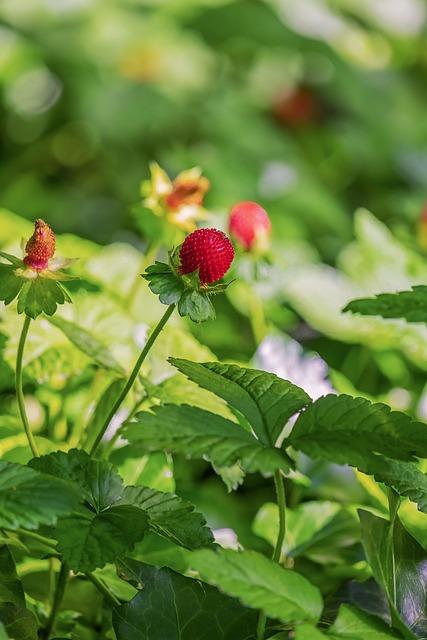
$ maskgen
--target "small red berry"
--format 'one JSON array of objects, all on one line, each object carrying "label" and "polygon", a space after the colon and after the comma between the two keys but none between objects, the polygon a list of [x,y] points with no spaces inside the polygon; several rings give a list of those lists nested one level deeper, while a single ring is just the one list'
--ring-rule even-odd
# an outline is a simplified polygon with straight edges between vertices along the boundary
[{"label": "small red berry", "polygon": [[27,243],[25,248],[26,254],[24,258],[24,264],[32,269],[36,271],[42,271],[48,268],[49,259],[54,256],[56,243],[55,236],[49,225],[42,220],[40,219],[35,221],[35,229],[33,234]]},{"label": "small red berry", "polygon": [[305,125],[316,120],[319,113],[319,107],[314,93],[308,88],[302,86],[295,88],[291,93],[287,92],[279,97],[274,107],[274,113],[278,121],[290,127],[297,127]]},{"label": "small red berry", "polygon": [[237,204],[231,209],[229,220],[229,230],[230,234],[244,249],[249,251],[255,248],[265,248],[269,236],[271,231],[271,222],[267,213],[260,205],[255,202],[245,201]]},{"label": "small red berry", "polygon": [[199,279],[202,284],[209,284],[221,279],[229,269],[234,257],[234,249],[228,237],[221,231],[211,228],[203,228],[195,231],[186,237],[180,249],[180,270],[181,274],[189,274],[199,269]]}]

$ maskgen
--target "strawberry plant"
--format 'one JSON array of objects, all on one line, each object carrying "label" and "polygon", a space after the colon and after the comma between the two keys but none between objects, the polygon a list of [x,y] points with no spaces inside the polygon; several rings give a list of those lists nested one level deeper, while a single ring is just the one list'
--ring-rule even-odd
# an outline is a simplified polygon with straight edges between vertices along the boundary
[{"label": "strawberry plant", "polygon": [[[328,372],[319,356],[301,355],[299,345],[280,336],[276,322],[283,302],[275,292],[278,278],[290,283],[297,275],[280,261],[268,212],[255,202],[243,201],[231,207],[227,227],[236,245],[216,226],[195,227],[197,222],[227,224],[202,207],[209,183],[196,168],[170,180],[158,165],[153,165],[151,182],[142,186],[143,202],[133,213],[150,232],[144,255],[125,243],[102,247],[72,236],[56,236],[48,224],[39,218],[17,254],[17,237],[1,239],[0,265],[2,405],[0,431],[0,638],[20,640],[88,639],[131,640],[347,640],[424,638],[427,632],[426,574],[427,426],[408,411],[395,409],[374,394],[358,392],[339,370]],[[426,285],[418,283],[413,289],[347,301],[337,311],[347,321],[399,322],[399,331],[426,331]],[[258,346],[253,362],[230,358],[217,359],[202,337],[234,312],[238,308],[240,326],[233,339],[249,327]],[[4,218],[19,226],[19,217],[3,212]]]}]

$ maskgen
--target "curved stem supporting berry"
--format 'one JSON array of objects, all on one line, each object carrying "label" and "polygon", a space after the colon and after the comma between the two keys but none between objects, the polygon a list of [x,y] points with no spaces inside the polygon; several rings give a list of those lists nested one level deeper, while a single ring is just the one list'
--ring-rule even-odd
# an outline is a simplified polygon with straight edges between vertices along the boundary
[{"label": "curved stem supporting berry", "polygon": [[153,331],[147,341],[127,381],[120,394],[112,406],[89,452],[92,457],[94,455],[111,421],[123,403],[131,389],[137,377],[141,367],[151,348],[172,314],[175,308],[175,305],[170,305]]},{"label": "curved stem supporting berry", "polygon": [[19,342],[16,361],[15,380],[16,394],[19,411],[28,441],[30,447],[34,457],[38,457],[39,455],[36,443],[30,428],[25,406],[25,400],[23,390],[22,376],[23,370],[23,354],[27,336],[31,320],[30,316],[25,316],[25,318]]},{"label": "curved stem supporting berry", "polygon": [[[282,475],[279,469],[275,471],[274,480],[275,485],[279,515],[279,530],[278,535],[272,556],[272,560],[279,563],[281,558],[282,550],[286,532],[286,500],[285,489]],[[266,623],[267,619],[266,615],[261,611],[259,616],[257,630],[257,640],[264,640]]]}]

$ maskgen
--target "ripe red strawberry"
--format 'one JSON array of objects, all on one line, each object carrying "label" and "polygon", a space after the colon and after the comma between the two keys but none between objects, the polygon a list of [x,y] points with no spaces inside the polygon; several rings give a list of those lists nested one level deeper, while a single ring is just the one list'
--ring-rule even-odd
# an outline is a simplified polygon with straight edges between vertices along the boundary
[{"label": "ripe red strawberry", "polygon": [[262,207],[255,202],[245,201],[235,205],[231,210],[229,220],[229,228],[230,234],[247,251],[257,248],[265,249],[268,242],[268,238],[271,231],[271,222],[267,213]]},{"label": "ripe red strawberry", "polygon": [[35,221],[35,229],[33,234],[27,243],[25,248],[26,254],[24,258],[24,264],[36,271],[42,271],[48,268],[49,259],[54,256],[56,243],[55,236],[49,225],[42,220],[39,219]]},{"label": "ripe red strawberry", "polygon": [[222,278],[228,270],[234,258],[234,249],[228,237],[222,232],[213,228],[203,228],[195,231],[186,237],[180,249],[180,270],[181,274],[189,274],[199,269],[199,279],[202,284],[210,284]]}]

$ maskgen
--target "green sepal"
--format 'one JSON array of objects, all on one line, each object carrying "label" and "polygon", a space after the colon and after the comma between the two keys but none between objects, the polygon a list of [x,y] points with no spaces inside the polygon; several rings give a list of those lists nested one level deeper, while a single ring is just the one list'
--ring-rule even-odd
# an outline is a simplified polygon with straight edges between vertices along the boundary
[{"label": "green sepal", "polygon": [[63,304],[66,302],[72,302],[71,297],[62,285],[58,281],[47,279],[42,277],[38,277],[33,280],[27,280],[23,285],[19,293],[17,310],[19,314],[24,313],[32,319],[36,319],[40,314],[44,313],[49,316],[54,315],[57,309],[58,304]]},{"label": "green sepal", "polygon": [[198,271],[183,275],[178,274],[177,250],[174,250],[169,256],[170,263],[168,264],[156,261],[153,265],[148,267],[142,277],[146,279],[152,292],[159,296],[160,302],[167,305],[176,304],[181,317],[187,316],[194,322],[199,323],[216,318],[215,310],[209,296],[224,292],[229,284],[223,283],[211,285],[201,285]]},{"label": "green sepal", "polygon": [[0,263],[0,300],[4,302],[6,306],[13,301],[19,293],[25,281],[23,278],[19,277],[15,274],[15,265]]},{"label": "green sepal", "polygon": [[166,305],[178,304],[181,297],[184,292],[185,287],[182,280],[172,269],[168,264],[156,261],[153,265],[149,266],[143,276],[148,282],[150,290],[157,295],[159,295],[160,302]]}]

